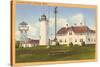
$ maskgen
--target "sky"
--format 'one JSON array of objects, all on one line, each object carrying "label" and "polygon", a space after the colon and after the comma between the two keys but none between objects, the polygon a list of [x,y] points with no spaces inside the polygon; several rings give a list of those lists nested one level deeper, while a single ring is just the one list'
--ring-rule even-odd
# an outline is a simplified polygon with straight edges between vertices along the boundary
[{"label": "sky", "polygon": [[[16,7],[16,39],[19,40],[20,38],[20,31],[18,29],[19,24],[24,21],[25,22],[27,23],[29,27],[28,36],[30,38],[35,39],[39,39],[40,24],[39,19],[41,16],[41,15],[45,14],[47,17],[48,21],[49,20],[48,24],[49,22],[49,28],[48,26],[49,35],[48,33],[49,38],[53,38],[55,33],[53,32],[55,32],[54,29],[54,8],[56,7],[48,6],[35,6],[28,4],[17,4]],[[80,22],[88,26],[89,28],[94,29],[95,29],[96,13],[96,9],[94,8],[75,8],[65,7],[67,8],[63,7],[58,7],[57,10],[57,31],[61,28],[66,26],[67,23],[70,27],[71,26],[75,24],[79,25]]]}]

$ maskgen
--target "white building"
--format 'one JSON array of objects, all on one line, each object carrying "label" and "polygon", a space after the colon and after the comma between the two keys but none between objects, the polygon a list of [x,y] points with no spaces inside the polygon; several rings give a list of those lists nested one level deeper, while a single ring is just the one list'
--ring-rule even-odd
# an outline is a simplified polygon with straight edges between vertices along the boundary
[{"label": "white building", "polygon": [[74,46],[75,44],[80,45],[81,45],[82,42],[85,42],[85,44],[96,44],[96,35],[95,31],[90,29],[90,28],[87,27],[89,26],[81,25],[79,26],[73,26],[67,27],[69,26],[65,27],[64,27],[59,30],[58,29],[57,36],[57,41],[61,44],[67,44],[65,45],[69,46],[69,43],[72,42]]},{"label": "white building", "polygon": [[18,29],[19,27],[20,34],[21,32],[20,43],[20,47],[27,47],[28,46],[27,41],[28,43],[28,38],[27,33],[29,29],[29,27],[27,23],[23,21],[23,22],[20,23]]},{"label": "white building", "polygon": [[44,15],[43,14],[39,20],[40,22],[40,44],[38,45],[48,45],[48,21],[46,16]]}]

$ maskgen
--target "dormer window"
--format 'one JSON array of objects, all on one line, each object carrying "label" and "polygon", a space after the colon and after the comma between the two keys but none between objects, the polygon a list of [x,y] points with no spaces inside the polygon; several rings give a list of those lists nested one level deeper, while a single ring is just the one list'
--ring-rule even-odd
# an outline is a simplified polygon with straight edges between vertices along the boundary
[{"label": "dormer window", "polygon": [[69,35],[72,35],[72,32],[70,30]]},{"label": "dormer window", "polygon": [[79,35],[84,35],[82,33]]}]

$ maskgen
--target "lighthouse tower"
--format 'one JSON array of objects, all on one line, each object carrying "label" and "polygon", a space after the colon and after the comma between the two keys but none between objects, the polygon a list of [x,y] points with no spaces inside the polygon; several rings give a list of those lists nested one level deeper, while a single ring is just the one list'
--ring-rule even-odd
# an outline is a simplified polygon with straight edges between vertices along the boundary
[{"label": "lighthouse tower", "polygon": [[40,18],[39,20],[40,22],[40,45],[48,45],[48,21],[46,15],[43,14]]}]

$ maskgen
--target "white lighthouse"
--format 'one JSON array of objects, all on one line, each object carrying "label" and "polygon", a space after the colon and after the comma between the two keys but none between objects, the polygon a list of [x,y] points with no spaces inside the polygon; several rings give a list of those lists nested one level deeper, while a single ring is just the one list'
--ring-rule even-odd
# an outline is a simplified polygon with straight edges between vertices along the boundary
[{"label": "white lighthouse", "polygon": [[48,21],[46,15],[43,14],[40,18],[39,20],[40,22],[40,45],[48,45]]}]

